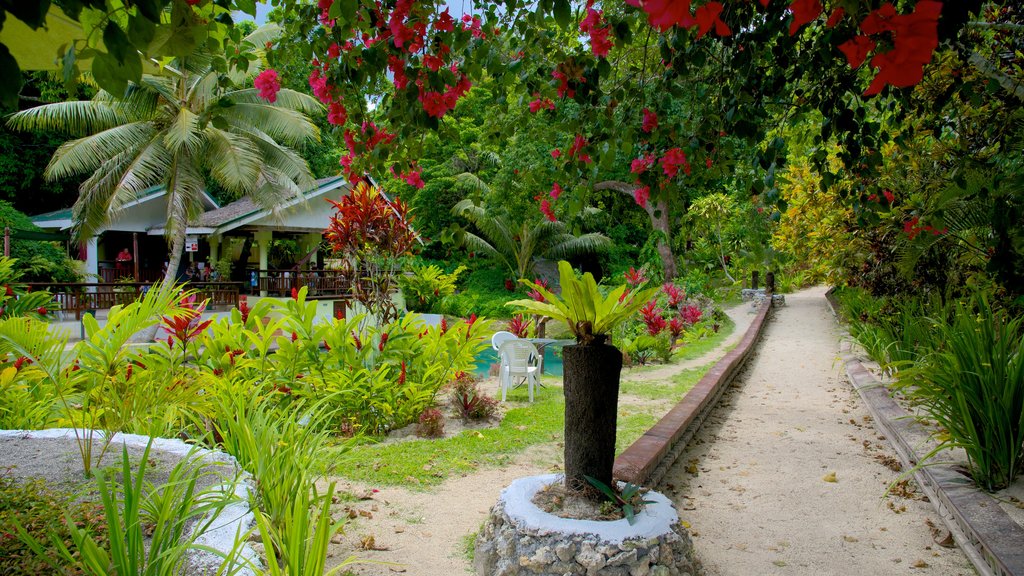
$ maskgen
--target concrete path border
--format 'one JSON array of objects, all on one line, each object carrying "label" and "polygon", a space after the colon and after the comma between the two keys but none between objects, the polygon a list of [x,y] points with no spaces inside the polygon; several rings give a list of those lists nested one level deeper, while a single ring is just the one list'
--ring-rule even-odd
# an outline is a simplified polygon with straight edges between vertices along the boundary
[{"label": "concrete path border", "polygon": [[[946,525],[956,542],[980,574],[987,576],[1024,576],[1024,530],[999,505],[997,501],[960,473],[955,470],[949,457],[939,453],[928,465],[915,469],[913,476],[927,496]],[[913,469],[936,444],[922,425],[910,417],[909,413],[894,401],[884,383],[876,379],[854,352],[850,338],[845,338],[841,345],[840,353],[847,375],[874,418],[876,426],[887,437],[906,469]],[[830,290],[825,296],[838,322],[837,306]]]},{"label": "concrete path border", "polygon": [[772,306],[771,299],[766,299],[759,308],[754,319],[739,343],[711,368],[697,384],[667,414],[616,458],[612,474],[616,479],[634,484],[652,486],[658,483],[682,452],[734,378],[756,344]]}]

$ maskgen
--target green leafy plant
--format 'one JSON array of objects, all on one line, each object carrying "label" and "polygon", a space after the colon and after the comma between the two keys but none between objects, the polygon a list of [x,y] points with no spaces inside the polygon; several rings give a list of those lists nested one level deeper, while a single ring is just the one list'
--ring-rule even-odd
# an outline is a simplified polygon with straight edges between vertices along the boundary
[{"label": "green leafy plant", "polygon": [[[200,550],[224,557],[225,553],[196,543],[197,539],[219,519],[219,512],[236,500],[233,486],[217,485],[207,489],[198,489],[200,479],[211,472],[202,471],[201,460],[192,453],[173,468],[165,484],[157,487],[145,480],[152,440],[143,452],[136,472],[132,472],[132,462],[126,446],[122,449],[121,482],[110,481],[105,470],[96,471],[96,485],[102,505],[109,537],[95,537],[84,527],[80,527],[72,517],[64,516],[75,551],[55,532],[49,533],[49,546],[29,533],[22,525],[15,521],[18,537],[42,559],[51,559],[50,552],[55,549],[60,562],[72,564],[83,573],[94,576],[127,575],[153,576],[178,573],[182,570],[190,551]],[[147,525],[154,529],[147,539],[145,535]],[[50,566],[60,571],[60,563],[55,561]]]},{"label": "green leafy plant", "polygon": [[281,522],[276,524],[260,510],[253,511],[265,551],[269,576],[330,576],[355,563],[355,559],[351,557],[325,573],[325,565],[328,547],[333,536],[342,530],[345,520],[332,521],[330,511],[335,485],[331,482],[326,493],[318,495],[315,491],[303,490],[295,494],[288,504]]},{"label": "green leafy plant", "polygon": [[559,261],[561,296],[556,295],[543,286],[527,280],[521,281],[537,292],[545,301],[527,299],[511,301],[507,305],[521,312],[540,315],[564,322],[577,341],[584,344],[594,341],[595,337],[609,335],[614,327],[634,314],[641,308],[658,292],[659,288],[641,289],[630,289],[625,285],[612,289],[606,297],[602,295],[591,273],[586,273],[579,280],[568,261]]},{"label": "green leafy plant", "polygon": [[635,514],[640,506],[653,503],[652,501],[642,499],[641,487],[628,482],[618,491],[612,489],[611,487],[597,479],[589,476],[585,476],[586,480],[595,488],[602,493],[627,520],[631,526],[635,523]]},{"label": "green leafy plant", "polygon": [[936,322],[938,348],[923,358],[922,363],[901,373],[898,386],[914,402],[922,407],[927,417],[938,423],[940,443],[927,457],[947,448],[959,447],[966,452],[972,476],[981,488],[992,491],[1009,485],[1024,468],[1024,316],[1015,317],[992,309],[986,298],[978,296],[970,305],[958,304],[952,323]]},{"label": "green leafy plant", "polygon": [[406,299],[406,304],[410,311],[425,312],[434,312],[437,304],[444,298],[453,294],[456,288],[458,276],[467,268],[460,265],[453,272],[446,274],[439,266],[431,264],[424,266],[413,266],[410,274],[400,276],[398,282]]}]

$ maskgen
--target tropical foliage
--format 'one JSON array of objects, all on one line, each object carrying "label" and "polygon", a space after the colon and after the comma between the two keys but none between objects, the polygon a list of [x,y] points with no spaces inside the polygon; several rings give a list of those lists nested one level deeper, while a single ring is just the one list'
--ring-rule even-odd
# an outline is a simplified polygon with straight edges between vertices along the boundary
[{"label": "tropical foliage", "polygon": [[47,180],[85,176],[73,213],[77,238],[84,239],[97,235],[125,207],[157,185],[166,189],[168,210],[165,231],[170,244],[166,281],[173,281],[184,246],[185,226],[200,215],[208,177],[232,194],[250,196],[258,205],[269,208],[313,185],[307,164],[291,147],[319,137],[317,129],[304,114],[318,110],[319,104],[307,95],[288,90],[278,93],[276,106],[262,100],[254,88],[237,88],[257,71],[264,44],[275,39],[275,28],[262,28],[238,45],[254,58],[243,71],[229,74],[217,65],[217,56],[205,52],[179,58],[163,68],[160,75],[144,75],[117,92],[99,91],[92,100],[53,103],[22,111],[9,118],[7,126],[21,130],[55,129],[77,137],[58,148],[45,172]]}]

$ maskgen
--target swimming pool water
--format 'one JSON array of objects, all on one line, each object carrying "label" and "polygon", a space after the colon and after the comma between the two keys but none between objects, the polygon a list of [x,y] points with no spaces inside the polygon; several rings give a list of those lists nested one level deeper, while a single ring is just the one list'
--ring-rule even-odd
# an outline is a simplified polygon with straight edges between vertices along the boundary
[{"label": "swimming pool water", "polygon": [[[562,359],[553,346],[547,346],[544,351],[544,374],[561,377],[563,373]],[[476,368],[474,372],[477,376],[487,377],[490,365],[499,363],[498,353],[491,348],[487,348],[476,356]]]}]

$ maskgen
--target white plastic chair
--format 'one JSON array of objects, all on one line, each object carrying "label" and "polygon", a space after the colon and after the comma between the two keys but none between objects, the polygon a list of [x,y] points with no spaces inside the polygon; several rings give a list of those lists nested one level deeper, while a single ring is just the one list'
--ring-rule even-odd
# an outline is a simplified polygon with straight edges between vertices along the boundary
[{"label": "white plastic chair", "polygon": [[529,401],[534,402],[534,387],[539,385],[539,354],[535,345],[527,340],[517,339],[511,339],[502,343],[499,348],[500,364],[499,379],[502,391],[502,401],[506,401],[507,391],[513,387],[514,379],[519,379],[515,385],[519,385],[525,382],[528,386],[529,396]]},{"label": "white plastic chair", "polygon": [[517,339],[516,335],[510,332],[506,331],[498,331],[493,334],[491,339],[492,347],[495,351],[499,351],[502,344],[507,341]]}]

